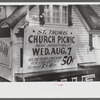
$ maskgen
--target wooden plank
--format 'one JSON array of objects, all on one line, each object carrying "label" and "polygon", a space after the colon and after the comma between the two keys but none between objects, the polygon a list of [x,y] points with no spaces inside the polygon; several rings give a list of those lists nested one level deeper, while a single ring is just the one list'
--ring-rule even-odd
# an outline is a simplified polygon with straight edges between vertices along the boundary
[{"label": "wooden plank", "polygon": [[[16,78],[17,80],[15,81],[22,81],[23,78],[23,76],[26,82],[41,81],[86,81],[86,78],[89,78],[88,82],[90,79],[97,80],[98,80],[99,82],[100,78],[95,76],[99,75],[98,76],[100,75],[99,73],[98,75],[98,71],[100,71],[100,66],[99,64],[99,68],[95,69],[95,68],[90,69],[92,68],[87,68],[89,69],[85,68],[71,69],[67,70],[69,69],[67,69],[61,72],[61,70],[59,71],[55,70],[57,71],[49,72],[51,71],[47,72],[35,73],[19,74],[20,75],[16,74]],[[75,79],[76,78],[78,79]],[[76,80],[73,80],[74,79]]]}]

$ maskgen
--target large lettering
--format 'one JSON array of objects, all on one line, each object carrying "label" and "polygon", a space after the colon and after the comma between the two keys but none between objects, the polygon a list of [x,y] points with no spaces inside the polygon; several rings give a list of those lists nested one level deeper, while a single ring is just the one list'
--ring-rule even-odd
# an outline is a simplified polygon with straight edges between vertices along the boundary
[{"label": "large lettering", "polygon": [[76,37],[68,36],[58,36],[58,43],[75,43],[74,38]]},{"label": "large lettering", "polygon": [[[74,40],[75,38],[74,36],[57,36],[57,37],[54,36],[51,36],[49,35],[48,37],[47,35],[42,35],[42,36],[39,36],[39,35],[31,35],[29,36],[28,41],[29,43],[75,43],[75,40]],[[56,38],[58,38],[56,39]],[[57,40],[57,41],[56,41]]]},{"label": "large lettering", "polygon": [[25,35],[26,35],[24,40],[25,42],[24,46],[25,48],[24,53],[25,57],[24,55],[25,69],[24,67],[25,71],[39,71],[52,70],[66,68],[76,67],[76,35],[75,31],[74,31],[68,27],[69,28],[61,27],[63,28],[58,27],[44,26],[37,26],[31,25],[27,27],[26,26],[26,31]]},{"label": "large lettering", "polygon": [[54,55],[63,54],[67,54],[67,50],[66,52],[65,48],[49,48],[51,49],[47,48],[32,48],[33,54],[34,56],[47,55]]},{"label": "large lettering", "polygon": [[55,36],[45,36],[47,35],[43,36],[36,35],[32,36],[34,35],[30,35],[28,39],[29,43],[55,43]]}]

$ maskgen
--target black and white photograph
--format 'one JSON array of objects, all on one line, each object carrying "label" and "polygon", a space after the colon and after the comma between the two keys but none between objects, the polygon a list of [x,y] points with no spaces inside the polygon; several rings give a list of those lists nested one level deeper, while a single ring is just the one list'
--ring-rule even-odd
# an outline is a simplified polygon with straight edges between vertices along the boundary
[{"label": "black and white photograph", "polygon": [[49,3],[39,4],[34,3],[31,5],[26,4],[8,5],[0,5],[0,81],[3,82],[59,82],[87,82],[100,81],[100,4],[79,4],[71,5],[66,2],[64,3]]},{"label": "black and white photograph", "polygon": [[63,0],[59,2],[54,1],[50,2],[43,2],[39,1],[27,2],[20,0],[20,2],[0,2],[0,98],[46,98],[44,97],[51,98],[100,98],[100,92],[99,94],[100,86],[100,2],[96,3],[91,1],[85,2],[63,2]]}]

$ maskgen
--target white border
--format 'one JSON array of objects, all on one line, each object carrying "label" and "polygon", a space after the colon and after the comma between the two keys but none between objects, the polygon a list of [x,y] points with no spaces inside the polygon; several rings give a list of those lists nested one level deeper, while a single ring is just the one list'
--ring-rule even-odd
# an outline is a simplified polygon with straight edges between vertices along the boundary
[{"label": "white border", "polygon": [[91,4],[95,5],[93,4],[98,4],[99,6],[100,2],[36,2],[32,1],[34,2],[0,2],[0,5],[41,5],[39,4],[43,5],[50,4],[60,5],[58,4],[62,5],[66,4],[73,5],[88,5],[86,4],[93,5]]},{"label": "white border", "polygon": [[[29,82],[27,83],[18,82],[14,83],[16,82],[12,83],[14,82],[9,83],[5,82],[7,83],[0,83],[0,98],[100,98],[100,83],[98,82],[76,82],[78,83],[74,82]],[[66,4],[64,3],[68,4],[74,5],[78,4],[77,5],[96,4],[100,4],[100,2],[95,2],[97,3],[93,2],[94,3],[88,2],[84,2],[86,3],[82,2],[83,3],[78,2],[79,3],[75,2],[63,2],[63,3],[59,2],[51,2],[47,3],[43,2],[33,2],[35,3],[29,2],[23,2],[25,3],[21,2],[20,3],[14,2],[15,3],[9,2],[5,2],[7,3],[0,2],[0,5],[35,5],[44,4],[42,5],[47,4]]]},{"label": "white border", "polygon": [[[0,83],[0,98],[100,98],[100,83],[98,82],[91,83],[90,81],[90,83],[86,82],[82,83],[78,82],[73,83],[71,82],[66,83],[66,82],[39,82],[40,83],[36,82],[30,82],[28,83]],[[62,83],[62,87],[61,85]]]}]

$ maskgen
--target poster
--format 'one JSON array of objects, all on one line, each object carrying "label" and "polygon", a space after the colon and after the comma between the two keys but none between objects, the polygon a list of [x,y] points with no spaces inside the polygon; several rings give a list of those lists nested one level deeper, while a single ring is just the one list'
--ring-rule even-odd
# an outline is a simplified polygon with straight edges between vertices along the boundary
[{"label": "poster", "polygon": [[0,66],[4,66],[10,68],[11,67],[10,64],[10,38],[0,38]]},{"label": "poster", "polygon": [[11,39],[9,38],[0,38],[0,77],[4,78],[5,81],[5,79],[9,81],[13,81],[13,71],[12,73],[13,69],[12,67],[11,64],[13,60],[11,58],[11,43],[10,45]]},{"label": "poster", "polygon": [[24,65],[23,71],[24,73],[31,72],[45,71],[52,70],[68,68],[76,67],[77,62],[76,57],[76,47],[77,41],[76,36],[76,32],[71,26],[70,28],[66,26],[67,27],[61,27],[63,28],[56,26],[44,26],[34,25],[30,25],[25,28],[24,37],[24,60],[23,67]]}]

